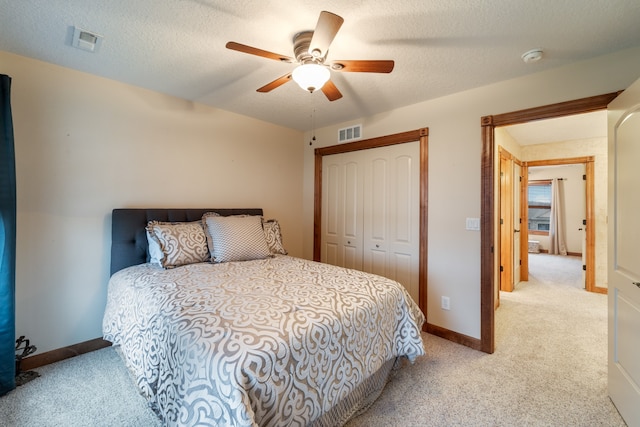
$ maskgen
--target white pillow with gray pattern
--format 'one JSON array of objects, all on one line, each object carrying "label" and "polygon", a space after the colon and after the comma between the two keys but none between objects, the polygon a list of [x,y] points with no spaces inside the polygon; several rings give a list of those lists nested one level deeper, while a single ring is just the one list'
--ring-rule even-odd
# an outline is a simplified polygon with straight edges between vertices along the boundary
[{"label": "white pillow with gray pattern", "polygon": [[151,263],[158,264],[164,268],[172,268],[183,265],[208,261],[210,256],[207,245],[207,241],[201,221],[171,223],[173,222],[150,221],[146,227]]},{"label": "white pillow with gray pattern", "polygon": [[273,219],[263,221],[263,226],[266,239],[269,247],[272,254],[278,254],[287,255],[287,252],[284,247],[282,242],[282,238],[281,231],[278,221]]},{"label": "white pillow with gray pattern", "polygon": [[206,227],[207,235],[211,240],[212,251],[211,252],[211,261],[217,263],[236,261],[243,261],[259,259],[263,259],[271,256],[271,252],[267,243],[262,224],[262,217],[256,216],[236,215],[238,216],[207,216],[202,219]]}]

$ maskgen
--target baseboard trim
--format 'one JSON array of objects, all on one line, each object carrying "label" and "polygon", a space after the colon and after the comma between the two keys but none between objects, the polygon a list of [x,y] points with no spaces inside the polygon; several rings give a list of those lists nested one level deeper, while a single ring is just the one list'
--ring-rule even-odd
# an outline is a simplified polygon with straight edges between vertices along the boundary
[{"label": "baseboard trim", "polygon": [[[578,252],[567,252],[568,257],[569,256],[582,257],[582,253]],[[538,252],[547,254],[550,252],[546,249],[540,249],[540,251]]]},{"label": "baseboard trim", "polygon": [[440,327],[429,323],[426,323],[426,332],[440,337],[465,346],[469,347],[475,350],[482,351],[482,346],[481,340]]},{"label": "baseboard trim", "polygon": [[21,371],[26,371],[57,362],[86,353],[104,348],[112,345],[111,342],[104,340],[100,338],[95,339],[46,352],[22,359],[20,367]]}]

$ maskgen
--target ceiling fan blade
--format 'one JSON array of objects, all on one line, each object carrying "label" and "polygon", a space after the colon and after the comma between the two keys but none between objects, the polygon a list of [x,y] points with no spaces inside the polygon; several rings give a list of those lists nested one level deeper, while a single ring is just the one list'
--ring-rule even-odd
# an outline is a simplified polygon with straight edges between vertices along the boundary
[{"label": "ceiling fan blade", "polygon": [[282,62],[292,63],[296,61],[293,58],[264,50],[231,41],[226,44],[226,48],[244,53],[250,54]]},{"label": "ceiling fan blade", "polygon": [[311,55],[316,58],[324,58],[327,54],[329,47],[342,25],[344,21],[342,17],[326,11],[322,11],[317,22],[308,50]]},{"label": "ceiling fan blade", "polygon": [[265,93],[270,91],[286,83],[291,80],[292,73],[288,73],[288,74],[282,76],[269,83],[258,89],[257,88],[257,92]]},{"label": "ceiling fan blade", "polygon": [[342,72],[362,72],[385,73],[390,73],[394,67],[394,60],[337,60],[335,61],[331,61],[330,66],[331,70]]},{"label": "ceiling fan blade", "polygon": [[335,85],[331,80],[330,80],[325,83],[325,84],[321,89],[322,91],[328,99],[329,101],[333,101],[342,98],[343,95],[341,93]]}]

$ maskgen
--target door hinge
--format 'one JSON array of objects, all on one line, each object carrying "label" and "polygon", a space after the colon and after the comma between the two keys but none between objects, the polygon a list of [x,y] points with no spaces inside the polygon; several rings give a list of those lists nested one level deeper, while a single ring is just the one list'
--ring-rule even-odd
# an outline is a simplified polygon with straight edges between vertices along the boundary
[{"label": "door hinge", "polygon": [[500,221],[500,225],[503,225],[503,220],[501,217]]},{"label": "door hinge", "polygon": [[582,267],[583,271],[586,271],[587,267],[586,269],[586,265],[583,265]]},{"label": "door hinge", "polygon": [[587,178],[586,174],[583,174],[583,180],[587,181],[586,180]]},{"label": "door hinge", "polygon": [[585,225],[587,225],[587,220],[585,219],[582,220],[583,225],[587,226]]},{"label": "door hinge", "polygon": [[500,266],[500,272],[503,272],[504,270],[503,266]]}]

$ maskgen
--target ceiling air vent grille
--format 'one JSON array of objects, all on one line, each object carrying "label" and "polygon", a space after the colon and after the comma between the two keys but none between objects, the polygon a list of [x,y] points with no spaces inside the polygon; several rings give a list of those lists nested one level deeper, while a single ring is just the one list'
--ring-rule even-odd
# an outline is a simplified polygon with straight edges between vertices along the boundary
[{"label": "ceiling air vent grille", "polygon": [[338,142],[346,142],[359,139],[362,137],[362,125],[353,125],[355,126],[339,129],[338,134]]},{"label": "ceiling air vent grille", "polygon": [[72,46],[77,48],[83,50],[91,52],[96,52],[100,45],[103,37],[77,27],[74,27],[74,31],[72,41]]}]

